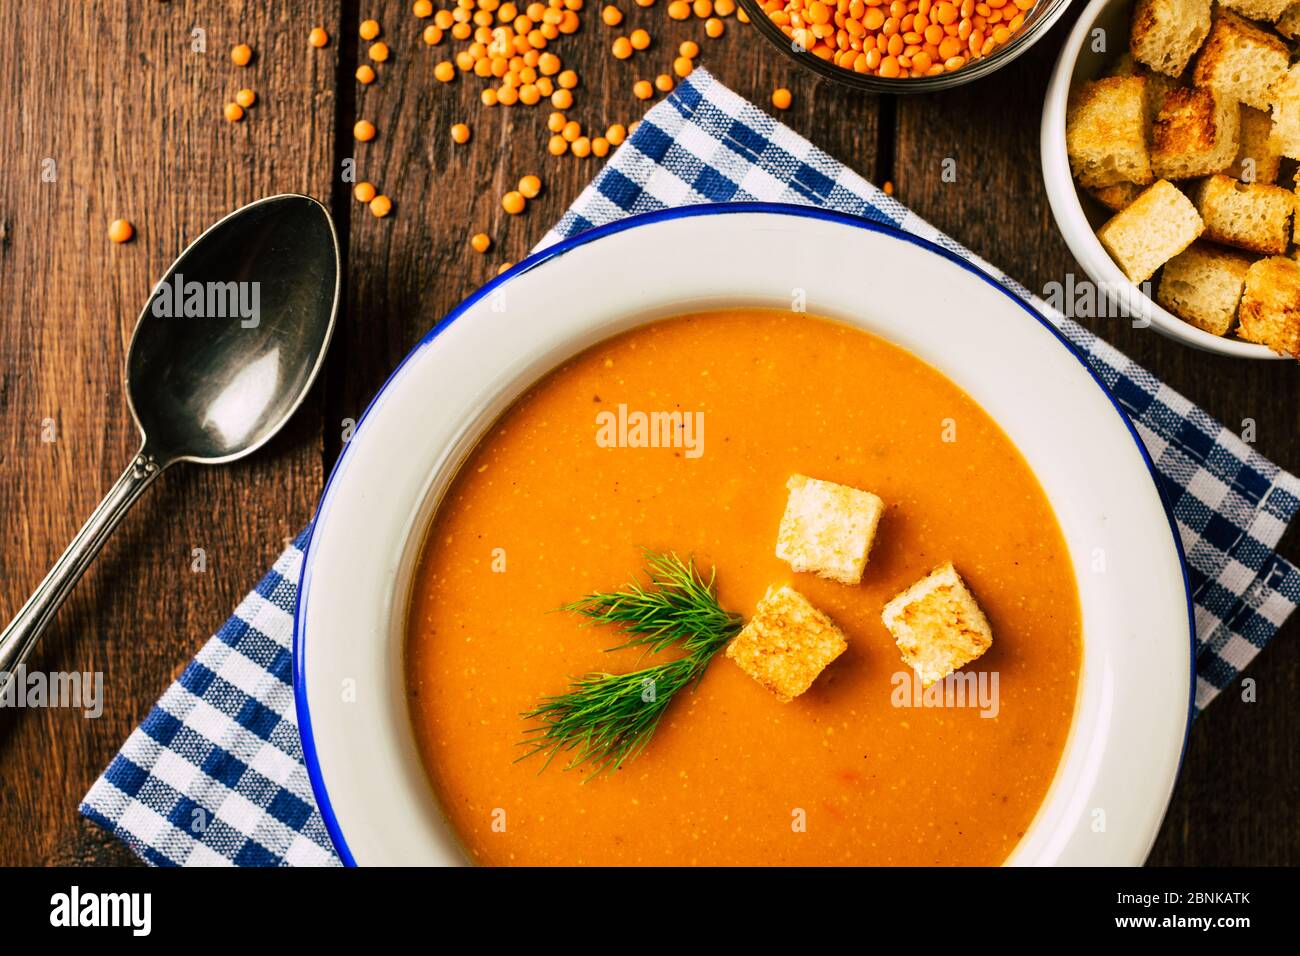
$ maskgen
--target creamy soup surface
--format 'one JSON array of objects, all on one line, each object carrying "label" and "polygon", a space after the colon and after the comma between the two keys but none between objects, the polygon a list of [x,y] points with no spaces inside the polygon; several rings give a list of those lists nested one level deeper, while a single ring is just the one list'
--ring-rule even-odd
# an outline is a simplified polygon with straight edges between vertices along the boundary
[{"label": "creamy soup surface", "polygon": [[[677,864],[999,864],[1011,852],[1043,801],[1062,754],[1075,704],[1081,653],[1080,613],[1073,571],[1052,508],[1027,464],[999,427],[953,383],[911,354],[855,328],[802,314],[747,309],[686,316],[636,329],[594,347],[545,377],[496,422],[464,464],[435,516],[412,592],[406,653],[407,693],[418,743],[435,791],[470,860],[487,865]],[[645,752],[616,772],[596,777],[536,757],[517,763],[528,722],[520,715],[565,689],[571,674],[632,671],[646,663],[636,651],[607,652],[621,634],[554,609],[591,591],[616,589],[641,572],[643,547],[692,555],[703,568],[715,567],[722,606],[749,616],[769,586],[790,583],[844,631],[849,646],[796,701],[784,704],[719,653],[698,685],[677,695]],[[965,670],[997,678],[996,716],[981,716],[981,707],[900,706],[901,681],[910,675],[879,616],[884,602],[946,560],[952,560],[991,620],[994,647]],[[773,551],[793,472],[873,491],[887,504],[861,585],[850,587],[792,571]],[[598,438],[598,412],[703,412],[703,432],[689,448],[606,447]]]}]

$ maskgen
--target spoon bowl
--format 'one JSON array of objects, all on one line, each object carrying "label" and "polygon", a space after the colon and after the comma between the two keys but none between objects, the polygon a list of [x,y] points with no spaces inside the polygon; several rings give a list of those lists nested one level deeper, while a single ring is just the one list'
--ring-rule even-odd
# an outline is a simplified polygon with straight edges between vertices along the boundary
[{"label": "spoon bowl", "polygon": [[127,362],[127,399],[142,436],[141,449],[0,637],[0,694],[38,641],[41,633],[134,501],[168,465],[181,460],[217,465],[249,454],[271,439],[300,405],[320,369],[335,323],[342,277],[336,232],[326,208],[307,196],[285,194],[262,199],[238,209],[203,232],[174,262],[152,293],[133,331]]},{"label": "spoon bowl", "polygon": [[322,205],[305,196],[279,195],[246,205],[209,228],[175,261],[141,313],[132,337],[127,364],[127,394],[131,410],[154,455],[161,460],[186,460],[215,465],[247,455],[268,441],[301,403],[322,362],[331,332],[341,277],[333,225]]}]

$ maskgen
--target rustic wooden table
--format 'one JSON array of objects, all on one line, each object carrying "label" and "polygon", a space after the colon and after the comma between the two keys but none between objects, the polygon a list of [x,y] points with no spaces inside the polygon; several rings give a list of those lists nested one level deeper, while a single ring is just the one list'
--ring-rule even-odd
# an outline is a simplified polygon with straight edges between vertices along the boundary
[{"label": "rustic wooden table", "polygon": [[[151,705],[310,514],[340,446],[344,419],[356,417],[387,373],[438,316],[541,238],[601,163],[546,154],[546,108],[481,108],[479,79],[437,83],[431,71],[449,47],[424,47],[408,0],[156,2],[125,0],[59,5],[1,0],[0,83],[9,92],[0,131],[0,300],[8,303],[0,336],[0,619],[17,609],[137,446],[122,390],[125,350],[133,323],[154,282],[188,240],[227,210],[282,190],[308,193],[332,206],[345,252],[347,305],[322,379],[285,433],[250,460],[222,468],[181,467],[165,476],[135,509],[56,620],[31,665],[43,670],[103,670],[108,701],[97,721],[72,710],[0,710],[0,864],[124,864],[135,857],[75,812],[80,798]],[[670,22],[662,0],[647,10],[619,0],[628,20],[613,32],[588,8],[581,30],[552,47],[583,77],[573,115],[594,126],[634,120],[646,107],[630,94],[633,79],[665,70],[680,40],[699,40],[702,63],[740,94],[764,105],[778,85],[793,90],[794,106],[780,118],[872,181],[893,181],[898,199],[1036,290],[1078,269],[1051,219],[1038,165],[1038,121],[1047,77],[1073,13],[1012,68],[951,94],[895,99],[860,95],[800,73],[733,17],[719,40],[706,40],[701,21]],[[1173,803],[1150,861],[1160,864],[1300,863],[1300,710],[1292,691],[1300,682],[1300,620],[1293,620],[1249,669],[1258,682],[1258,703],[1227,692],[1196,722]],[[1224,422],[1257,421],[1257,447],[1290,470],[1300,469],[1296,363],[1249,363],[1208,356],[1110,318],[1095,329]],[[352,76],[365,51],[356,31],[363,16],[380,19],[393,54],[372,86],[360,88]],[[380,221],[352,200],[339,172],[354,155],[360,173],[394,199],[394,214]],[[547,188],[522,217],[504,215],[499,199],[526,172],[541,175]],[[656,46],[627,63],[609,56],[612,37],[637,25],[651,30]],[[224,121],[220,108],[243,85],[257,89],[260,101],[240,125]],[[137,224],[136,241],[117,247],[105,239],[107,223],[120,215]],[[377,140],[357,145],[350,132],[360,116],[379,126]],[[233,67],[228,50],[244,41],[257,51],[247,69]],[[447,129],[462,120],[474,128],[470,144],[454,147]],[[480,230],[496,238],[487,256],[471,251],[467,238]],[[330,32],[330,46],[312,50],[305,39],[315,25]],[[1282,551],[1300,555],[1300,536],[1293,527]],[[196,546],[207,552],[207,571],[191,570]]]}]

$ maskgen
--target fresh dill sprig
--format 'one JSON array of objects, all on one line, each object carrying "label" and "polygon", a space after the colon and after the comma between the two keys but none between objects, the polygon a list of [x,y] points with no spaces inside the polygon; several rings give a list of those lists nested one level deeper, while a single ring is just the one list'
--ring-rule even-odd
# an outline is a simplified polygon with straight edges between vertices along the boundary
[{"label": "fresh dill sprig", "polygon": [[529,748],[520,760],[544,752],[544,768],[561,752],[572,754],[566,770],[590,764],[593,776],[617,768],[642,752],[675,693],[700,678],[715,653],[738,633],[743,623],[741,616],[721,608],[714,592],[715,571],[704,580],[691,559],[684,562],[676,554],[646,552],[648,586],[635,581],[620,591],[591,593],[561,609],[581,614],[597,624],[613,624],[623,629],[629,638],[610,650],[639,646],[647,653],[657,653],[679,644],[685,652],[682,658],[618,675],[599,672],[572,679],[567,693],[546,698],[524,717],[542,722],[528,731],[522,744]]},{"label": "fresh dill sprig", "polygon": [[674,693],[696,679],[709,660],[691,656],[624,674],[594,673],[572,679],[568,693],[544,699],[538,707],[524,716],[542,721],[541,726],[530,729],[523,744],[529,748],[521,759],[545,752],[544,770],[560,752],[572,753],[565,770],[590,763],[593,776],[617,768],[640,753],[648,742]]},{"label": "fresh dill sprig", "polygon": [[741,616],[721,609],[714,593],[715,571],[711,570],[707,581],[697,572],[692,558],[684,562],[674,553],[657,553],[646,550],[645,554],[648,588],[635,581],[620,591],[593,593],[560,608],[590,618],[593,623],[618,625],[629,635],[629,640],[609,650],[643,646],[648,653],[659,652],[680,641],[688,654],[700,647],[711,645],[718,634],[728,631],[728,640],[741,625]]}]

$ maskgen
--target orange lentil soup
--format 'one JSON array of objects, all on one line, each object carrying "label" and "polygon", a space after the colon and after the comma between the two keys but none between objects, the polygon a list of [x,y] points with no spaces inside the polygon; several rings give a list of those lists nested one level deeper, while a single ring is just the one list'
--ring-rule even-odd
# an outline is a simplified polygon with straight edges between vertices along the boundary
[{"label": "orange lentil soup", "polygon": [[[1025,832],[1048,790],[1070,729],[1081,657],[1080,613],[1074,576],[1050,503],[1017,449],[985,412],[944,376],[906,351],[852,327],[802,314],[745,309],[686,316],[635,329],[583,352],[537,384],[492,427],[461,469],[436,514],[413,586],[406,658],[410,712],[431,783],[470,860],[489,865],[999,864]],[[849,646],[800,697],[784,704],[719,653],[699,683],[674,697],[647,748],[620,770],[587,780],[560,755],[545,771],[540,755],[516,763],[529,722],[521,716],[581,673],[633,671],[648,663],[635,650],[608,652],[622,633],[554,609],[591,591],[616,589],[641,573],[643,547],[693,554],[702,567],[716,566],[719,601],[748,617],[771,584],[791,583],[842,628]],[[988,614],[994,636],[993,648],[966,669],[999,675],[997,716],[983,718],[976,707],[899,706],[895,681],[910,675],[880,617],[885,601],[951,558]],[[873,491],[887,504],[862,582],[852,587],[792,571],[773,550],[793,472]],[[702,411],[703,454],[667,447],[601,447],[596,414],[625,404],[630,411]]]}]

